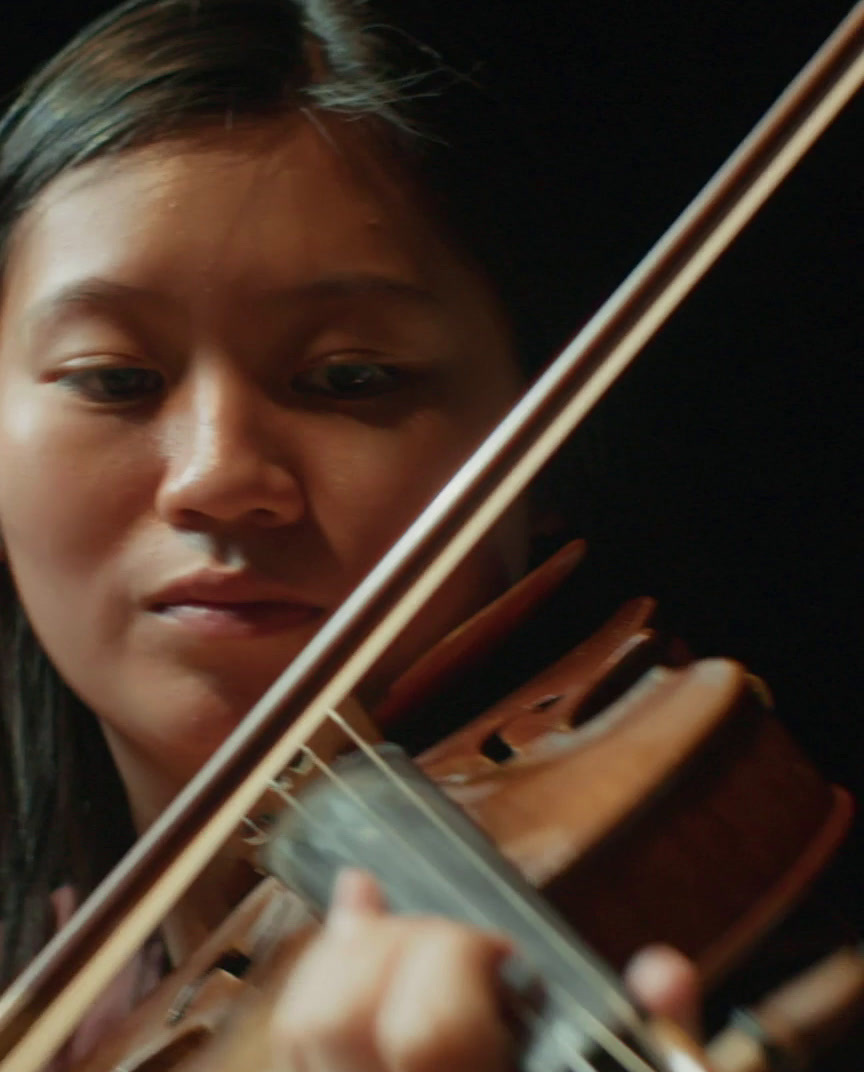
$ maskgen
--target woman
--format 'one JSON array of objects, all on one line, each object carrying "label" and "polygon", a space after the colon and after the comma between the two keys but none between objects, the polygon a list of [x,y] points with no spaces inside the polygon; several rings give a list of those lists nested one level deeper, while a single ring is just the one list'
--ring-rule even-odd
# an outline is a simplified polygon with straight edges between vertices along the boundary
[{"label": "woman", "polygon": [[[559,328],[519,300],[525,277],[496,223],[503,215],[530,229],[532,203],[514,173],[495,185],[504,119],[467,78],[375,6],[313,0],[134,0],[85,31],[25,88],[3,124],[0,190],[4,280],[0,329],[0,533],[3,543],[2,636],[4,968],[8,979],[31,957],[53,927],[57,889],[83,895],[170,800],[511,403],[538,356],[524,345],[528,323],[544,323],[539,354]],[[345,877],[328,927],[289,981],[275,1028],[277,1059],[333,1070],[507,1067],[510,1054],[494,979],[505,945],[500,939],[438,922],[391,920],[368,878]],[[489,536],[364,682],[363,698],[373,702],[389,678],[525,570],[536,508],[520,504]],[[248,889],[252,876],[245,860],[228,852],[164,924],[163,939],[171,961],[179,964]],[[653,1008],[686,1018],[692,1013],[692,976],[673,956],[643,960],[636,987]]]}]

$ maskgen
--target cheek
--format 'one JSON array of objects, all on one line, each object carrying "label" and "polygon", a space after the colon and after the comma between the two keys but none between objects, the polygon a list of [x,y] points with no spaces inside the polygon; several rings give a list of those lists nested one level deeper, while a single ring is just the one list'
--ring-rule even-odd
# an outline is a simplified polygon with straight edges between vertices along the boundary
[{"label": "cheek", "polygon": [[[368,432],[365,443],[355,438],[346,454],[334,450],[328,457],[334,479],[323,480],[324,466],[318,471],[328,492],[318,496],[318,523],[355,584],[375,564],[459,467],[477,440],[476,428],[468,433],[439,414],[415,418],[397,433]],[[518,503],[485,537],[403,633],[366,679],[362,698],[373,703],[387,685],[436,642],[516,580],[524,568],[528,526],[525,509]]]},{"label": "cheek", "polygon": [[85,583],[90,570],[105,559],[106,553],[123,541],[142,494],[143,467],[136,465],[127,451],[121,459],[117,452],[92,450],[86,443],[58,434],[60,428],[46,429],[33,425],[26,436],[0,436],[3,473],[0,479],[0,515],[12,555],[23,563],[38,560],[45,573],[67,573],[70,583]]},{"label": "cheek", "polygon": [[37,404],[24,390],[0,394],[0,523],[16,585],[32,623],[59,666],[78,654],[95,639],[102,646],[119,624],[115,610],[106,603],[105,596],[114,559],[138,513],[141,490],[135,450],[121,455],[103,443],[93,443],[75,421],[63,417],[50,403]]},{"label": "cheek", "polygon": [[104,512],[94,509],[95,504],[109,505],[123,498],[123,477],[128,468],[125,453],[123,465],[109,437],[65,413],[61,401],[43,388],[12,384],[6,388],[0,381],[0,508],[5,526],[10,533],[20,530],[22,542],[50,539],[54,534],[63,545],[74,543],[76,534],[82,526],[98,528]]},{"label": "cheek", "polygon": [[429,412],[414,415],[395,428],[365,427],[345,430],[345,436],[322,436],[320,448],[311,450],[309,455],[317,461],[307,483],[311,508],[327,540],[343,563],[353,563],[352,574],[372,566],[446,483],[470,450],[466,435],[440,414]]},{"label": "cheek", "polygon": [[[359,426],[345,429],[344,438],[323,436],[312,455],[321,459],[317,520],[327,532],[331,545],[344,551],[340,558],[352,553],[362,556],[364,568],[370,568],[442,489],[510,405],[517,390],[489,376],[493,388],[483,390],[483,384],[463,384],[461,392],[454,389],[445,404],[417,410],[394,427]],[[523,508],[516,506],[485,541],[494,545],[496,555],[503,556],[508,580],[516,580],[526,563],[527,521]]]}]

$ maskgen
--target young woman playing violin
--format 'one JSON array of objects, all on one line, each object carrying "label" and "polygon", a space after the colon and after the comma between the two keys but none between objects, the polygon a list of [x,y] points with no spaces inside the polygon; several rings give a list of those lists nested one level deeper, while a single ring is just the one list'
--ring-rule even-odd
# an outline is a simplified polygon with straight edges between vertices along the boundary
[{"label": "young woman playing violin", "polygon": [[[390,11],[333,0],[133,0],[85,31],[25,88],[2,125],[0,191],[4,275],[0,324],[0,534],[2,538],[2,805],[4,968],[7,981],[31,958],[54,926],[58,889],[82,896],[164,808],[516,398],[538,356],[525,346],[526,324],[543,318],[517,302],[522,265],[512,263],[499,223],[504,213],[517,225],[521,178],[491,186],[494,108],[467,78],[425,49]],[[513,1060],[496,978],[507,940],[440,920],[391,918],[370,878],[351,872],[341,878],[328,922],[288,978],[274,1021],[273,1067],[349,1072],[507,1069]],[[533,508],[523,503],[501,521],[364,681],[361,698],[371,704],[397,672],[525,572]],[[164,923],[162,939],[170,961],[179,965],[247,891],[254,877],[246,861],[226,851]],[[692,1024],[695,1000],[694,974],[671,950],[640,957],[631,983],[646,1006]]]}]

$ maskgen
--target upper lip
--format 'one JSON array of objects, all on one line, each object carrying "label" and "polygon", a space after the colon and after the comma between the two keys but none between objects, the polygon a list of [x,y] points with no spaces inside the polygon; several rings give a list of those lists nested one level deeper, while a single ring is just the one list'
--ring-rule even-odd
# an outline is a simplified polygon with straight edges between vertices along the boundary
[{"label": "upper lip", "polygon": [[223,572],[211,569],[205,569],[176,578],[148,597],[147,603],[151,610],[186,604],[235,605],[259,603],[275,603],[317,610],[322,609],[280,583],[246,572]]}]

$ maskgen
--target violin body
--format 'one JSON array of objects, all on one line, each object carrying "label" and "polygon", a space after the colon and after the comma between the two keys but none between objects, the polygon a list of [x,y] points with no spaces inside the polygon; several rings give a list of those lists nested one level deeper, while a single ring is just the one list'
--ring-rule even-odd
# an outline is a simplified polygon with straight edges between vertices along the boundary
[{"label": "violin body", "polygon": [[[708,659],[683,668],[652,664],[660,644],[649,623],[650,601],[637,601],[623,608],[598,634],[497,707],[426,754],[420,764],[490,835],[498,847],[610,962],[620,968],[639,947],[656,940],[671,943],[697,962],[707,982],[717,982],[792,907],[838,849],[851,823],[852,803],[846,792],[826,784],[772,715],[765,688],[737,663]],[[492,735],[513,749],[511,757],[496,763],[487,756]],[[616,699],[592,715],[600,692]]]},{"label": "violin body", "polygon": [[[664,645],[653,625],[654,601],[642,598],[626,605],[596,633],[514,693],[422,755],[417,762],[592,947],[618,968],[640,947],[657,940],[675,945],[696,961],[708,985],[718,982],[799,899],[835,852],[850,822],[851,806],[846,794],[826,784],[773,718],[765,688],[737,664],[719,659],[686,664],[680,645]],[[133,1014],[121,1036],[107,1040],[76,1072],[190,1072],[194,1069],[251,1067],[249,1050],[267,1041],[262,1024],[289,963],[303,950],[314,923],[299,901],[273,878],[263,881],[218,933]],[[442,644],[445,680],[466,672],[465,651],[488,652],[487,638],[525,597],[518,587]],[[209,1039],[225,1019],[242,1025],[210,1048]],[[530,576],[521,584],[547,591],[544,577]],[[418,700],[410,682],[393,693]],[[562,572],[560,559],[546,566],[549,575]],[[424,702],[435,707],[427,688]]]}]

